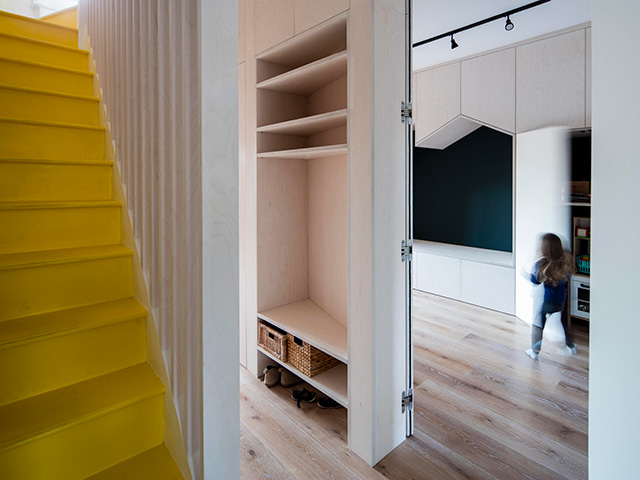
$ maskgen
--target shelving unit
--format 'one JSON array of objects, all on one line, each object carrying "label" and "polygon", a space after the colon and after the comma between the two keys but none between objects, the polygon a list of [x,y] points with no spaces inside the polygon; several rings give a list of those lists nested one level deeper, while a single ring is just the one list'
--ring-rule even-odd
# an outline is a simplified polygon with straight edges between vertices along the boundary
[{"label": "shelving unit", "polygon": [[299,338],[340,361],[340,365],[310,378],[258,346],[258,355],[264,361],[278,363],[342,405],[348,408],[347,289],[347,214],[348,210],[347,181],[348,125],[347,96],[347,14],[337,16],[270,49],[256,57],[257,213],[257,293],[258,321],[263,320]]}]

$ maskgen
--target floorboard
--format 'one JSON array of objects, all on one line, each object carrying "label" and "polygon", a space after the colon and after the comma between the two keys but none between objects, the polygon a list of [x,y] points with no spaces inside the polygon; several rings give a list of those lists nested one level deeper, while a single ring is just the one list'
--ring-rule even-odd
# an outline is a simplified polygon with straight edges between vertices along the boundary
[{"label": "floorboard", "polygon": [[269,389],[242,368],[241,375],[241,420],[242,478],[312,479],[319,478],[396,479],[400,480],[579,479],[587,479],[588,369],[588,324],[574,324],[578,355],[563,355],[562,345],[544,340],[539,361],[533,361],[523,352],[530,345],[530,328],[515,317],[416,291],[414,299],[415,433],[372,469],[347,448],[347,413],[346,409],[322,410],[314,404],[303,404],[299,410],[290,396],[290,390],[279,386]]}]

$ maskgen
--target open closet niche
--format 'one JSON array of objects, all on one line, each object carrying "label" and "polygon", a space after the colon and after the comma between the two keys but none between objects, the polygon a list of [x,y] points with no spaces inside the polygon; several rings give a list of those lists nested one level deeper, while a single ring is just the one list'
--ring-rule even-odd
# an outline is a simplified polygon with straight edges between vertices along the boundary
[{"label": "open closet niche", "polygon": [[348,239],[347,88],[347,15],[343,14],[302,33],[256,56],[257,226],[257,319],[290,334],[338,360],[337,365],[317,375],[308,376],[289,363],[258,346],[258,354],[280,364],[344,406],[348,407],[347,380],[347,297]]}]

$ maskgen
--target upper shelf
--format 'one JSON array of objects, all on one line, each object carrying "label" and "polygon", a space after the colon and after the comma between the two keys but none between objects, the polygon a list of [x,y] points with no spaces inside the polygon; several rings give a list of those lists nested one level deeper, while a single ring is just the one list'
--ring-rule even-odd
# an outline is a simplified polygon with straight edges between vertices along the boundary
[{"label": "upper shelf", "polygon": [[339,144],[337,145],[333,145],[301,148],[297,149],[283,150],[259,153],[257,154],[258,158],[279,158],[306,159],[319,158],[347,154],[347,144]]},{"label": "upper shelf", "polygon": [[290,70],[315,61],[341,51],[346,50],[347,46],[347,13],[336,16],[316,26],[285,41],[258,55],[257,59],[260,61],[282,66]]},{"label": "upper shelf", "polygon": [[344,326],[309,299],[300,301],[271,309],[258,313],[258,317],[288,332],[339,360],[347,364],[347,330]]},{"label": "upper shelf", "polygon": [[335,111],[311,116],[259,127],[257,131],[263,133],[273,133],[293,135],[306,136],[312,135],[318,133],[347,124],[347,110],[344,109]]},{"label": "upper shelf", "polygon": [[257,88],[304,96],[307,96],[347,74],[347,52],[343,51],[302,66],[298,68],[263,81],[257,84]]}]

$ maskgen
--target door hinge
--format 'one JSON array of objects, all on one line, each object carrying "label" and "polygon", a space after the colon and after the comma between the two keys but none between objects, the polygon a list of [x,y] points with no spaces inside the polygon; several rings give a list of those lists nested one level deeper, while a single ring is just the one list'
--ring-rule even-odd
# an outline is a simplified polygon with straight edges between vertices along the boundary
[{"label": "door hinge", "polygon": [[413,406],[413,389],[409,389],[408,391],[403,391],[402,396],[402,400],[401,405],[403,415],[407,410],[412,410]]},{"label": "door hinge", "polygon": [[412,240],[407,240],[409,241],[402,240],[401,243],[401,260],[403,263],[406,259],[408,261],[412,261]]},{"label": "door hinge", "polygon": [[403,123],[412,124],[412,104],[411,102],[405,103],[405,101],[401,101],[401,123]]}]

